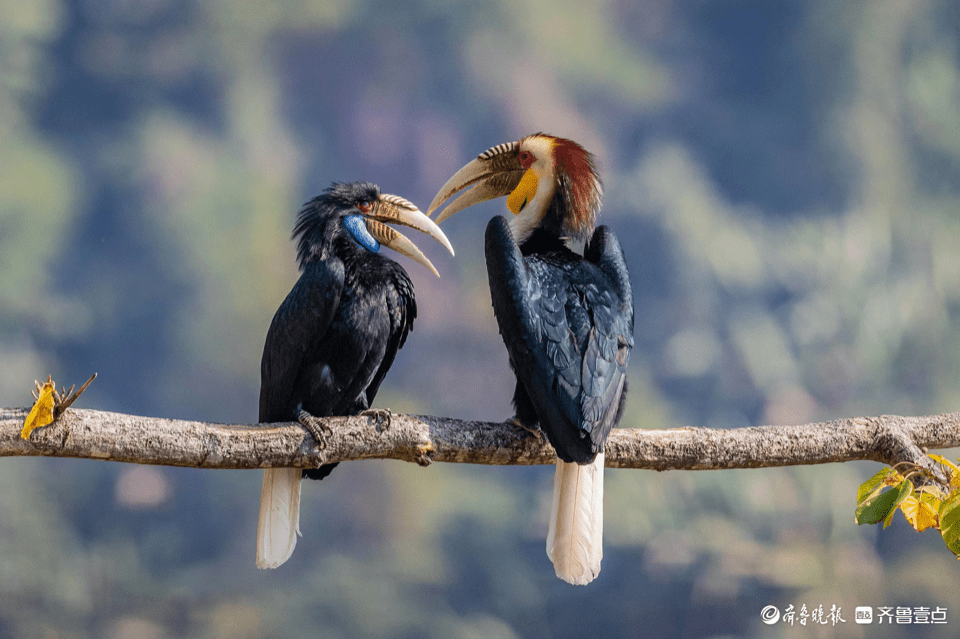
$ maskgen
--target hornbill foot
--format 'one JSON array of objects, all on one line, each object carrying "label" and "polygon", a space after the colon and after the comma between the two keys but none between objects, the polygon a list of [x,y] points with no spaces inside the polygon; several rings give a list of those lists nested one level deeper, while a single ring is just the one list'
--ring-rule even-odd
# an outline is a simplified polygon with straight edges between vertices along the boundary
[{"label": "hornbill foot", "polygon": [[302,427],[309,432],[316,442],[319,450],[325,450],[327,446],[326,438],[332,434],[332,429],[324,423],[321,418],[316,417],[304,410],[301,410],[298,415],[298,420]]},{"label": "hornbill foot", "polygon": [[389,429],[392,423],[393,412],[388,409],[373,408],[361,411],[358,415],[374,418],[376,427],[379,432]]},{"label": "hornbill foot", "polygon": [[520,420],[518,416],[514,415],[514,416],[504,421],[504,423],[517,427],[534,436],[539,440],[543,440],[544,434],[539,425],[529,426],[524,425]]},{"label": "hornbill foot", "polygon": [[423,467],[429,466],[432,462],[431,456],[435,449],[431,443],[428,442],[424,444],[418,445],[415,449],[417,455],[415,460],[417,464]]}]

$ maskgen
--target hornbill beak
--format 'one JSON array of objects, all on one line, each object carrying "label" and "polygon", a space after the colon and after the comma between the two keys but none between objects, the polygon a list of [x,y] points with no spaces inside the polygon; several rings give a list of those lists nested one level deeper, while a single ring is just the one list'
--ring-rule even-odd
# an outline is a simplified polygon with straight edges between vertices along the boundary
[{"label": "hornbill beak", "polygon": [[407,237],[384,223],[392,223],[411,227],[428,234],[439,242],[453,255],[454,251],[450,242],[434,221],[427,217],[413,204],[399,196],[382,194],[368,210],[361,210],[366,219],[366,225],[371,235],[383,245],[420,263],[439,277],[439,273],[430,261]]},{"label": "hornbill beak", "polygon": [[435,219],[438,224],[465,208],[481,202],[510,194],[518,187],[526,171],[517,157],[519,142],[512,142],[498,145],[484,152],[452,176],[436,195],[427,212],[428,216],[455,194],[471,186],[476,185],[449,204]]}]

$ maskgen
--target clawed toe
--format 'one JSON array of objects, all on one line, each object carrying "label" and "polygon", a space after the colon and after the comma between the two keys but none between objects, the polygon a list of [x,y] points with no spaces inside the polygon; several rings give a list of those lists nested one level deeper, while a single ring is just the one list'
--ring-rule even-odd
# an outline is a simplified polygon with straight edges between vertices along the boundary
[{"label": "clawed toe", "polygon": [[325,450],[327,446],[326,438],[332,434],[332,429],[324,423],[321,419],[314,416],[302,409],[298,415],[298,420],[302,427],[309,432],[316,442],[320,450]]},{"label": "clawed toe", "polygon": [[375,419],[376,426],[378,430],[385,430],[391,428],[393,413],[388,409],[372,408],[360,412],[359,415],[376,418]]},{"label": "clawed toe", "polygon": [[523,424],[520,420],[518,416],[514,415],[503,422],[505,423],[517,427],[534,436],[539,440],[543,440],[544,436],[543,432],[537,424],[530,426]]}]

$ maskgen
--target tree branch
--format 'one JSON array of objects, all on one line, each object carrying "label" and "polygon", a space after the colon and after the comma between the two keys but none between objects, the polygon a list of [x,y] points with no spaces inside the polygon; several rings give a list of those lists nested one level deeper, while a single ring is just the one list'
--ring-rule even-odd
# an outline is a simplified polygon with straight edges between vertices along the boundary
[{"label": "tree branch", "polygon": [[[28,408],[0,409],[0,456],[52,456],[215,469],[243,469],[291,466],[309,468],[325,463],[363,459],[395,459],[427,464],[431,461],[501,465],[554,464],[556,459],[551,445],[510,424],[469,421],[442,417],[392,414],[389,419],[377,416],[333,417],[316,421],[327,434],[321,447],[298,422],[264,425],[234,425],[144,417],[85,409],[69,409],[52,425],[35,430],[27,442],[19,436]],[[605,445],[607,467],[661,470],[699,470],[770,467],[870,460],[892,465],[902,462],[932,466],[924,450],[960,446],[960,413],[921,417],[859,417],[795,426],[767,426],[725,430],[693,428],[662,430],[614,429]]]}]

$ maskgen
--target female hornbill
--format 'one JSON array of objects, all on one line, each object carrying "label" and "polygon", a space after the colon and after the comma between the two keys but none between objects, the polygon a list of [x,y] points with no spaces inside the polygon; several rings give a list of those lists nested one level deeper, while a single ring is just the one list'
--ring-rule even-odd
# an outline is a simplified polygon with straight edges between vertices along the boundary
[{"label": "female hornbill", "polygon": [[[364,182],[334,184],[302,208],[292,235],[298,239],[298,259],[301,276],[277,311],[268,332],[262,356],[259,419],[261,423],[297,421],[304,411],[312,416],[355,415],[369,408],[385,375],[412,326],[416,315],[415,291],[408,275],[400,265],[378,253],[381,244],[418,261],[439,276],[433,265],[408,238],[383,223],[399,223],[430,234],[453,253],[449,241],[432,220],[403,198],[382,194],[375,185]],[[313,470],[274,468],[264,472],[257,545],[257,567],[274,568],[286,561],[293,551],[299,531],[300,476],[319,480],[328,475],[337,464],[327,464]]]},{"label": "female hornbill", "polygon": [[[622,416],[626,394],[626,370],[633,339],[634,311],[629,277],[621,248],[613,232],[602,226],[594,230],[595,218],[601,204],[602,189],[592,156],[574,141],[537,133],[487,150],[455,174],[438,193],[427,214],[464,188],[476,185],[456,199],[435,219],[438,223],[470,205],[507,194],[507,208],[516,216],[508,223],[501,215],[492,219],[486,228],[485,253],[493,307],[517,380],[513,403],[516,410],[515,423],[536,432],[539,425],[558,454],[546,551],[559,577],[573,584],[588,584],[599,573],[602,550],[603,447],[607,435]],[[568,240],[587,240],[582,257],[569,248]]]}]

